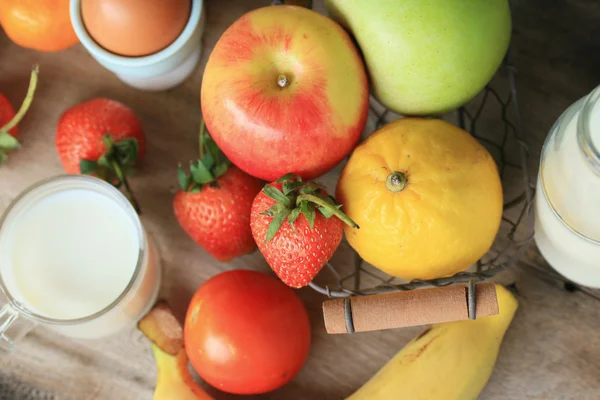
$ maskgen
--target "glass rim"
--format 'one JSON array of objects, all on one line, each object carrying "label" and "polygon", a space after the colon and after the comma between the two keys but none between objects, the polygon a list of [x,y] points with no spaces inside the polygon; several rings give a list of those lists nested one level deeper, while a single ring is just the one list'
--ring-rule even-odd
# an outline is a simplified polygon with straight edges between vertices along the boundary
[{"label": "glass rim", "polygon": [[591,123],[592,113],[597,103],[600,103],[600,85],[587,95],[582,106],[577,123],[577,135],[581,149],[592,166],[599,175],[600,173],[600,151],[598,147],[600,143],[596,143],[592,138],[591,127]]},{"label": "glass rim", "polygon": [[105,307],[95,313],[82,317],[71,319],[60,319],[47,317],[39,314],[28,309],[12,296],[5,284],[0,270],[0,291],[8,300],[8,305],[16,309],[18,313],[32,320],[46,324],[55,325],[76,325],[94,320],[106,314],[115,308],[128,295],[135,284],[140,274],[144,256],[146,252],[145,233],[138,215],[128,199],[116,188],[112,185],[100,179],[86,175],[63,174],[44,179],[37,182],[28,187],[20,193],[17,197],[13,199],[9,205],[0,217],[0,234],[4,224],[14,208],[28,195],[45,186],[57,182],[70,180],[86,182],[116,197],[117,198],[113,198],[124,211],[131,216],[138,234],[139,244],[139,250],[135,269],[128,283],[118,297]]}]

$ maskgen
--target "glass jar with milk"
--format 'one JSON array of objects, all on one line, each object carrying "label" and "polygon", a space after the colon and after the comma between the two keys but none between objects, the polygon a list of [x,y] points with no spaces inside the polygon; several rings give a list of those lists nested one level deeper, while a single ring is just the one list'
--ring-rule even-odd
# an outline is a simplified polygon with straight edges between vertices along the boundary
[{"label": "glass jar with milk", "polygon": [[148,311],[157,298],[161,277],[159,258],[151,239],[144,229],[134,209],[127,199],[114,186],[93,177],[77,175],[65,175],[43,181],[26,190],[8,208],[0,221],[0,300],[8,300],[4,307],[0,307],[0,350],[12,350],[15,341],[38,323],[67,336],[79,338],[96,338],[106,336],[132,325]]},{"label": "glass jar with milk", "polygon": [[535,239],[539,250],[552,267],[568,279],[585,286],[600,288],[600,85],[595,90],[569,107],[554,124],[545,142],[542,152],[535,202]]}]

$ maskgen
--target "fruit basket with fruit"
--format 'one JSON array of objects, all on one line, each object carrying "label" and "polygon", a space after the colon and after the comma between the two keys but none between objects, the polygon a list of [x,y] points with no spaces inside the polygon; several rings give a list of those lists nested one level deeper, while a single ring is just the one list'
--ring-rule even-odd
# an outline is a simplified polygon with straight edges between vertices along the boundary
[{"label": "fruit basket with fruit", "polygon": [[[368,295],[393,291],[404,291],[427,287],[437,287],[483,281],[515,265],[522,256],[533,236],[532,207],[534,189],[528,168],[528,149],[526,141],[526,133],[522,128],[519,112],[516,79],[516,71],[507,57],[495,77],[473,101],[457,110],[439,117],[454,123],[470,133],[489,150],[497,164],[505,190],[501,227],[491,249],[467,271],[462,271],[449,276],[440,278],[404,280],[384,273],[363,260],[352,248],[346,240],[341,243],[352,251],[352,258],[327,263],[319,278],[309,284],[311,288],[329,297],[340,297]],[[403,117],[385,108],[375,99],[371,97],[370,118],[375,129]],[[489,121],[495,118],[496,124],[491,125]]]},{"label": "fruit basket with fruit", "polygon": [[[365,18],[364,3],[351,4],[332,0],[325,3],[330,19],[302,8],[279,6],[249,12],[230,26],[216,44],[208,60],[201,89],[201,110],[211,137],[230,162],[250,175],[269,182],[254,199],[249,217],[252,236],[268,264],[283,282],[293,288],[308,286],[330,297],[345,297],[469,282],[469,318],[474,318],[477,298],[475,283],[509,267],[531,236],[526,223],[533,195],[527,172],[527,152],[519,121],[514,69],[505,61],[510,39],[510,12],[506,3],[498,2],[491,7],[473,8],[467,16],[445,1],[443,13],[456,16],[441,18],[427,6],[427,15],[414,10],[402,15],[408,20],[401,30],[385,19],[386,3],[379,5],[377,18]],[[435,23],[446,24],[435,29],[436,37],[411,34]],[[394,35],[398,43],[386,52],[383,31]],[[335,191],[311,180],[328,180],[331,176],[337,181]],[[470,40],[472,32],[485,27],[485,33],[476,44]],[[352,252],[336,252],[343,239]],[[326,173],[343,164],[341,175]],[[278,27],[295,25],[293,34]],[[239,52],[232,58],[232,49],[253,49]],[[264,41],[263,31],[274,36]],[[376,19],[385,26],[372,25]],[[364,131],[371,133],[361,141]],[[475,271],[465,272],[475,264]]]}]

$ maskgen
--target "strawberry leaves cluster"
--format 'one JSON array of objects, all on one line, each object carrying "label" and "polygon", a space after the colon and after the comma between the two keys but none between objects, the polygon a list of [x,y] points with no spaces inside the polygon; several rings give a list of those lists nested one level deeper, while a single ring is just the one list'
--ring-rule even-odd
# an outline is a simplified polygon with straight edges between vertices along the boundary
[{"label": "strawberry leaves cluster", "polygon": [[0,165],[4,164],[8,159],[8,153],[20,147],[19,141],[12,136],[8,134],[8,129],[1,128],[0,131]]},{"label": "strawberry leaves cluster", "polygon": [[27,112],[31,105],[37,85],[39,70],[39,65],[34,65],[31,74],[28,90],[25,98],[20,108],[12,119],[5,125],[0,128],[0,166],[8,160],[8,153],[20,147],[19,141],[8,133],[13,128],[19,123]]},{"label": "strawberry leaves cluster", "polygon": [[276,234],[285,221],[293,228],[296,221],[300,215],[304,215],[308,222],[311,230],[314,228],[314,223],[317,211],[326,218],[330,218],[334,217],[338,218],[348,225],[354,228],[360,227],[341,210],[341,205],[337,203],[334,197],[327,194],[321,185],[315,182],[303,182],[301,177],[291,174],[287,174],[275,182],[281,184],[281,189],[271,185],[266,185],[263,190],[264,194],[277,202],[268,209],[261,213],[262,214],[273,218],[269,225],[265,239],[265,243],[268,243]]},{"label": "strawberry leaves cluster", "polygon": [[216,185],[216,180],[226,172],[230,164],[229,160],[225,157],[209,134],[207,133],[204,121],[202,121],[200,126],[199,153],[199,159],[189,163],[189,173],[186,172],[180,164],[178,170],[178,180],[180,188],[184,191],[195,193],[199,193],[203,186],[208,184],[212,185]]},{"label": "strawberry leaves cluster", "polygon": [[139,205],[130,187],[126,177],[134,172],[134,165],[138,157],[139,147],[137,139],[133,138],[128,138],[115,142],[109,132],[102,139],[106,150],[96,161],[92,160],[82,159],[79,164],[81,173],[95,176],[113,184],[117,188],[124,186],[132,204],[137,212],[141,213]]}]

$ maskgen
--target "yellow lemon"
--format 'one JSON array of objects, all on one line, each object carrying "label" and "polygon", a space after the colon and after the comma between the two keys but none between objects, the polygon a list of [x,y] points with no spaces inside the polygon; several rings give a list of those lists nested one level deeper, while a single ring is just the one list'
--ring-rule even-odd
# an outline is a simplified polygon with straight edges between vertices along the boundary
[{"label": "yellow lemon", "polygon": [[342,203],[346,214],[359,225],[360,229],[344,228],[348,241],[364,260],[391,275],[406,279],[432,279],[451,275],[466,269],[484,255],[491,246],[500,226],[503,204],[502,186],[496,164],[487,150],[467,132],[443,120],[414,118],[404,118],[381,128],[355,149],[341,175],[337,188],[337,199]]}]

